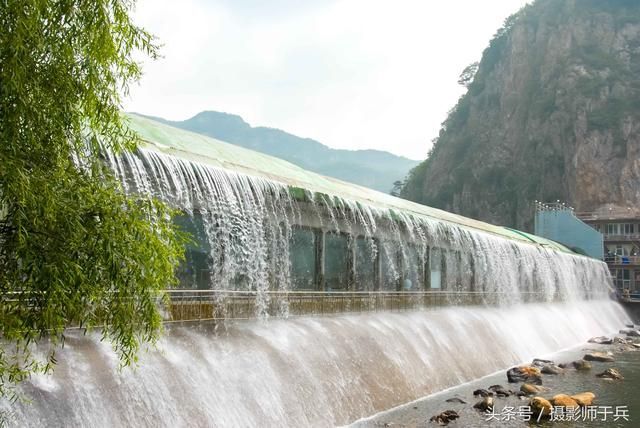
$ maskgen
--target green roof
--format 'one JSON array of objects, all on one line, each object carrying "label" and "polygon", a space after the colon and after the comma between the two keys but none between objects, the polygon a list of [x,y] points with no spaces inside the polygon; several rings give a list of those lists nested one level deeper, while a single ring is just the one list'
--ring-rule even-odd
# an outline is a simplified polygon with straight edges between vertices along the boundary
[{"label": "green roof", "polygon": [[275,181],[289,186],[339,197],[375,207],[402,211],[408,214],[432,218],[479,230],[514,240],[541,245],[558,250],[572,253],[567,247],[547,239],[515,230],[483,222],[399,198],[377,191],[305,170],[284,160],[234,145],[199,134],[175,128],[135,114],[128,114],[130,127],[140,135],[147,148],[192,161],[232,171]]}]

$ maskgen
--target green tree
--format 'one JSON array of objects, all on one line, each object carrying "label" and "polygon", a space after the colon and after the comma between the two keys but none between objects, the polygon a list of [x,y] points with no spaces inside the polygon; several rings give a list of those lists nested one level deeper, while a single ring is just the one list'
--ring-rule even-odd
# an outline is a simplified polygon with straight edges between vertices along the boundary
[{"label": "green tree", "polygon": [[[157,200],[126,195],[100,159],[105,150],[117,152],[136,149],[139,140],[127,129],[125,117],[120,112],[122,96],[127,93],[129,84],[140,77],[141,69],[132,57],[137,51],[156,58],[157,48],[150,34],[133,24],[129,15],[134,2],[126,0],[4,0],[0,6],[0,298],[0,395],[16,397],[15,385],[35,371],[50,370],[55,363],[55,349],[64,343],[64,334],[68,327],[92,328],[101,327],[102,338],[110,340],[123,365],[134,363],[141,344],[155,341],[162,328],[157,306],[163,290],[174,283],[176,267],[182,258],[183,235],[172,226],[172,210]],[[51,343],[47,357],[39,360],[32,352],[32,345],[44,339]]]}]

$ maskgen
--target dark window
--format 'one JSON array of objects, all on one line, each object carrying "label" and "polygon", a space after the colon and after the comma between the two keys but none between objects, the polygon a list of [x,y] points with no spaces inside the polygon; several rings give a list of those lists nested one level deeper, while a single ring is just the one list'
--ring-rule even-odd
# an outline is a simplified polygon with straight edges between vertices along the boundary
[{"label": "dark window", "polygon": [[325,233],[325,250],[324,255],[325,267],[324,271],[325,275],[325,284],[326,290],[347,290],[349,283],[349,269],[351,256],[348,243],[348,235],[340,233]]},{"label": "dark window", "polygon": [[370,290],[375,290],[375,286],[376,276],[375,272],[376,266],[376,252],[377,248],[374,240],[361,237],[357,237],[356,241],[355,278],[355,287],[357,291]]},{"label": "dark window", "polygon": [[402,289],[408,291],[414,291],[422,289],[424,260],[420,251],[416,246],[408,246],[404,250],[403,267]]},{"label": "dark window", "polygon": [[179,229],[189,235],[190,239],[185,248],[185,259],[178,268],[177,275],[180,287],[189,288],[205,289],[210,288],[211,284],[210,278],[211,272],[210,246],[206,236],[201,215],[196,212],[193,216],[183,215],[174,217],[174,222]]},{"label": "dark window", "polygon": [[380,257],[381,268],[382,290],[389,291],[397,291],[399,283],[400,275],[398,261],[398,254],[397,249],[399,245],[396,243],[388,242],[381,245],[381,259]]},{"label": "dark window", "polygon": [[430,289],[442,289],[442,253],[440,249],[436,248],[430,248],[430,255],[429,259],[430,263]]},{"label": "dark window", "polygon": [[302,228],[295,228],[292,230],[289,251],[291,266],[291,285],[293,289],[300,290],[314,290],[316,287],[316,235],[312,229]]}]

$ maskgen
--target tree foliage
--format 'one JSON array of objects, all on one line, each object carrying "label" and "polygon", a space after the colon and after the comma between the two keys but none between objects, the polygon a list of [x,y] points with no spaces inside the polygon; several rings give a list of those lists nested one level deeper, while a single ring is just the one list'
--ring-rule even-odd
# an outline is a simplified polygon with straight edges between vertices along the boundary
[{"label": "tree foliage", "polygon": [[[65,330],[70,327],[90,328],[100,326],[103,339],[110,339],[124,366],[135,361],[141,343],[156,340],[162,325],[157,305],[163,289],[175,282],[175,269],[182,256],[183,237],[172,225],[170,208],[159,201],[125,195],[101,160],[100,153],[135,149],[138,143],[120,112],[121,96],[127,93],[128,85],[140,77],[141,68],[131,57],[137,50],[155,58],[157,49],[150,34],[132,23],[129,16],[133,3],[126,0],[4,0],[0,6],[0,297],[0,395],[16,396],[13,386],[34,371],[49,370],[55,362],[54,349],[64,343]],[[32,346],[45,338],[52,345],[46,359],[35,358]]]}]

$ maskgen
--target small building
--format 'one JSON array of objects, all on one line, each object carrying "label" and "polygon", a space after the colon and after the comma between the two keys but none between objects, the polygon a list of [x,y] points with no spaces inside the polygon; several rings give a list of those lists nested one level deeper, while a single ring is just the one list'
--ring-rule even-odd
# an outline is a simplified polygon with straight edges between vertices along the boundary
[{"label": "small building", "polygon": [[640,294],[640,209],[631,207],[625,208],[607,206],[602,209],[590,212],[581,212],[576,214],[580,219],[601,233],[604,238],[603,244],[604,260],[608,265],[616,287],[620,290],[629,290],[629,294]]},{"label": "small building", "polygon": [[536,209],[534,221],[534,234],[560,243],[570,248],[577,253],[583,254],[596,259],[603,260],[604,256],[603,245],[603,234],[584,222],[576,216],[572,207],[558,201],[554,203],[542,203],[536,201]]}]

